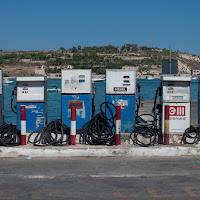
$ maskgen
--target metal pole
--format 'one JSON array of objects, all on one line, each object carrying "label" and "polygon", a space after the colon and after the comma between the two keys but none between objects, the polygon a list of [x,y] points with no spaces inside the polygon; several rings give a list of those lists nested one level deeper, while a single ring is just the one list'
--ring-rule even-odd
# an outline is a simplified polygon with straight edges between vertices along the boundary
[{"label": "metal pole", "polygon": [[121,127],[121,108],[118,104],[118,106],[116,106],[116,132],[115,137],[116,141],[116,145],[120,145],[121,143],[120,137]]},{"label": "metal pole", "polygon": [[76,145],[76,107],[71,107],[71,120],[70,135],[70,144],[72,145]]},{"label": "metal pole", "polygon": [[169,105],[165,105],[165,114],[164,119],[165,117],[164,124],[164,145],[169,145],[169,110],[170,106]]},{"label": "metal pole", "polygon": [[21,145],[26,145],[26,110],[25,106],[22,106],[21,104],[20,109],[20,114],[21,118],[20,116],[21,120]]},{"label": "metal pole", "polygon": [[171,48],[169,46],[169,72],[171,75]]}]

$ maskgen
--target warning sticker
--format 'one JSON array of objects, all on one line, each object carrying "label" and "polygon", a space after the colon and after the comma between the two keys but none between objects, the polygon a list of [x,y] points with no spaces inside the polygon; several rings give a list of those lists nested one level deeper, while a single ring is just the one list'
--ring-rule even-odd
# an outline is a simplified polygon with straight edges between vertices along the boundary
[{"label": "warning sticker", "polygon": [[183,96],[172,96],[172,99],[183,99]]}]

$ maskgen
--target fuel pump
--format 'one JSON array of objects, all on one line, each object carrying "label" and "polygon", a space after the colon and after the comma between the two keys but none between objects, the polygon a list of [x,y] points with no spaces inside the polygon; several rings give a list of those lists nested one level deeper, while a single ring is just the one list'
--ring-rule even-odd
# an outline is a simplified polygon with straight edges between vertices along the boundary
[{"label": "fuel pump", "polygon": [[71,116],[71,108],[72,106],[76,107],[76,127],[77,129],[81,129],[85,123],[89,121],[91,118],[92,107],[91,103],[92,103],[91,97],[92,93],[92,80],[91,69],[86,69],[88,70],[62,70],[61,81],[61,93],[62,109],[61,107],[62,115],[62,121],[65,125],[70,126]]},{"label": "fuel pump", "polygon": [[181,141],[182,136],[185,130],[189,127],[190,127],[190,114],[191,98],[190,94],[191,76],[180,75],[176,74],[168,74],[161,76],[162,92],[162,97],[161,101],[162,107],[162,132],[164,135],[165,121],[166,115],[167,115],[169,119],[169,144],[173,144],[180,143]]},{"label": "fuel pump", "polygon": [[[136,96],[135,98],[136,92],[136,71],[134,70],[122,70],[108,69],[110,70],[106,70],[106,102],[109,102],[114,104],[115,105],[120,105],[121,109],[121,132],[132,132],[134,127],[135,121],[135,102]],[[114,108],[110,107],[107,104],[106,109],[106,116],[107,114],[109,118],[112,112],[114,115],[115,111]]]},{"label": "fuel pump", "polygon": [[0,124],[1,126],[4,122],[4,102],[3,87],[3,73],[1,69],[0,71]]},{"label": "fuel pump", "polygon": [[[13,89],[12,93],[11,106],[12,111],[17,114],[17,124],[18,130],[21,130],[20,117],[20,106],[22,105],[26,106],[26,132],[30,132],[42,129],[45,125],[47,121],[47,80],[45,76],[38,76],[36,77],[17,77],[16,80],[16,85]],[[16,96],[16,106],[13,105],[13,98],[15,94]]]},{"label": "fuel pump", "polygon": [[200,76],[198,76],[198,125],[200,128]]}]

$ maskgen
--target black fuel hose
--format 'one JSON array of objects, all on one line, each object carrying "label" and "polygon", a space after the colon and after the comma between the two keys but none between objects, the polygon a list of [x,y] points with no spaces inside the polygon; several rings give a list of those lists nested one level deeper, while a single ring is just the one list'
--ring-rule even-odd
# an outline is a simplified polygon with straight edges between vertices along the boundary
[{"label": "black fuel hose", "polygon": [[[52,121],[46,125],[43,129],[39,130],[40,131],[31,132],[28,137],[28,142],[33,144],[35,146],[49,146],[47,145],[60,146],[69,145],[70,143],[70,128],[65,125],[59,120],[58,119],[54,121]],[[33,141],[32,138],[32,137],[34,137]],[[36,136],[33,135],[36,134]]]},{"label": "black fuel hose", "polygon": [[95,110],[95,103],[94,102],[96,94],[97,87],[95,83],[93,83],[92,88],[94,89],[92,99],[92,118],[94,116]]},{"label": "black fuel hose", "polygon": [[154,100],[154,103],[153,112],[155,116],[156,105],[158,92],[159,91],[157,87],[156,92]]},{"label": "black fuel hose", "polygon": [[[133,144],[136,144],[143,147],[146,147],[155,145],[157,142],[157,135],[158,137],[158,142],[159,144],[162,143],[162,133],[160,127],[158,130],[157,125],[157,120],[155,111],[156,109],[156,104],[158,93],[161,95],[161,86],[159,86],[156,90],[155,98],[154,99],[154,103],[153,114],[143,114],[139,115],[140,99],[140,86],[139,84],[137,85],[138,91],[138,101],[136,112],[136,121],[133,132],[130,135],[130,137],[133,142]],[[152,118],[152,120],[146,120],[144,119],[145,117]]]},{"label": "black fuel hose", "polygon": [[[101,112],[98,114],[97,114],[89,121],[83,126],[80,132],[80,143],[94,145],[114,145],[115,143],[115,126],[114,122],[115,116],[112,111],[112,110],[109,105],[116,106],[109,102],[105,102],[101,104],[100,107]],[[109,112],[110,112],[111,116],[110,118],[107,117],[105,112],[103,111],[103,107],[104,103]],[[82,138],[82,143],[81,141]]]},{"label": "black fuel hose", "polygon": [[16,107],[17,106],[13,106],[13,99],[15,95],[16,97],[16,93],[15,93],[17,89],[16,86],[12,89],[11,103],[11,109],[13,112],[13,113],[17,114]]},{"label": "black fuel hose", "polygon": [[182,141],[180,141],[184,144],[197,144],[200,138],[200,128],[196,127],[196,129],[194,126],[190,126],[190,127],[186,129],[184,133],[183,132]]},{"label": "black fuel hose", "polygon": [[0,145],[3,146],[19,146],[21,142],[21,135],[19,130],[17,130],[17,125],[10,124],[6,123],[5,123],[0,126]]},{"label": "black fuel hose", "polygon": [[157,132],[154,128],[144,125],[139,125],[141,126],[135,126],[134,130],[133,131],[130,136],[130,137],[133,142],[133,144],[136,144],[140,146],[145,147],[154,146],[156,144],[156,140]]},{"label": "black fuel hose", "polygon": [[[157,130],[155,124],[156,120],[154,115],[152,114],[140,114],[136,119],[136,121],[133,132],[131,132],[130,137],[130,138],[133,142],[134,145],[138,145],[144,147],[154,146],[157,142],[156,136],[161,133],[160,132],[158,129]],[[145,117],[145,116],[149,118],[149,117],[153,118],[149,120],[145,120],[144,118],[141,117]]]},{"label": "black fuel hose", "polygon": [[141,101],[140,96],[140,90],[141,86],[137,83],[136,87],[137,85],[138,95],[138,101],[136,111],[136,115],[135,113],[136,119],[137,119],[139,112],[140,105]]}]

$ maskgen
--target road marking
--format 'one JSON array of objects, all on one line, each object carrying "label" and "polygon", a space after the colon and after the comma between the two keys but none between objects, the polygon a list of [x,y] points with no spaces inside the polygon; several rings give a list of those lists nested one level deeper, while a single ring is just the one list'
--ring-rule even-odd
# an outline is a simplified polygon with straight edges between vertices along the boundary
[{"label": "road marking", "polygon": [[33,191],[32,198],[33,199],[40,199],[41,198],[41,194],[51,196],[51,195],[55,195],[58,194],[59,191],[55,189],[54,190],[50,189],[41,189],[39,190],[38,190],[34,192]]},{"label": "road marking", "polygon": [[200,187],[185,187],[184,190],[192,197],[200,197]]},{"label": "road marking", "polygon": [[28,176],[23,176],[24,178],[33,179],[51,179],[55,178],[55,176],[51,176],[37,175],[30,175]]},{"label": "road marking", "polygon": [[114,197],[121,198],[128,198],[133,197],[137,197],[139,196],[134,194],[130,195],[123,195],[120,193],[124,191],[125,194],[129,193],[135,190],[133,189],[114,189],[113,192]]},{"label": "road marking", "polygon": [[[65,178],[75,178],[73,177],[82,178],[86,177],[97,178],[126,178],[143,177],[147,177],[145,178],[152,177],[163,177],[180,176],[191,176],[196,174],[188,173],[167,173],[160,174],[162,173],[156,174],[148,174],[142,173],[140,174],[98,174],[88,175],[70,174],[69,176],[65,176]],[[25,175],[7,174],[0,174],[0,177],[14,177],[18,178],[35,179],[53,179],[59,176],[59,177],[63,177],[59,175],[55,176],[39,175]]]},{"label": "road marking", "polygon": [[190,173],[173,173],[165,174],[167,173],[159,174],[146,174],[142,173],[144,174],[115,174],[111,175],[109,174],[105,174],[89,175],[93,178],[122,178],[141,177],[141,176],[148,177],[159,177],[164,176],[164,177],[168,176],[166,177],[171,176],[180,176],[193,175]]},{"label": "road marking", "polygon": [[11,195],[11,191],[13,192],[17,192],[17,189],[13,189],[10,191],[9,189],[3,189],[5,190],[0,190],[0,199],[9,200],[15,199],[16,198],[9,195]]},{"label": "road marking", "polygon": [[154,189],[150,188],[146,188],[146,189],[151,196],[155,198],[163,197],[165,196],[158,195],[156,191]]}]

